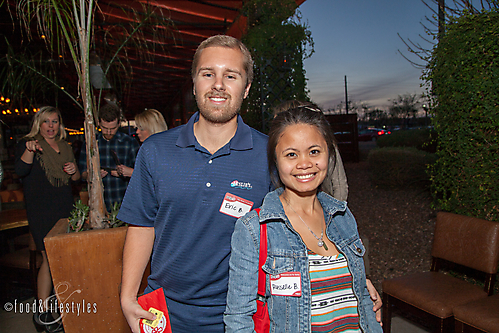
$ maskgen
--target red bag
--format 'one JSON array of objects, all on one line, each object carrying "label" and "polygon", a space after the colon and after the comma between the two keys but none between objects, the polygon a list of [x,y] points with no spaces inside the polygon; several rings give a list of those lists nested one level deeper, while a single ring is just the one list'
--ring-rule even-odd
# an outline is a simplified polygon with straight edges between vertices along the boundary
[{"label": "red bag", "polygon": [[[257,297],[257,308],[256,313],[252,316],[254,323],[254,328],[257,333],[266,333],[270,332],[270,321],[266,299],[265,295],[266,293],[266,277],[265,273],[262,268],[265,263],[267,256],[267,225],[264,223],[260,225],[260,242],[259,265],[258,290]],[[259,215],[260,209],[255,209]]]},{"label": "red bag", "polygon": [[144,319],[141,319],[139,323],[140,327],[142,333],[172,333],[170,323],[166,302],[164,294],[163,288],[159,288],[150,293],[143,295],[138,298],[138,302],[144,310],[148,311],[152,308],[151,312],[155,313],[158,318],[158,309],[161,313],[159,319],[153,322],[148,321],[146,322],[153,323],[154,327],[151,326],[144,323]]}]

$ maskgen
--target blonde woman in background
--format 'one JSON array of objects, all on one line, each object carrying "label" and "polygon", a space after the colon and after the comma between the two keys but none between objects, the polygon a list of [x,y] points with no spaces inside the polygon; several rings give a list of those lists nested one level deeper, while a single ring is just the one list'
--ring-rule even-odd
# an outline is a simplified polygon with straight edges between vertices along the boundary
[{"label": "blonde woman in background", "polygon": [[145,109],[145,111],[139,114],[135,117],[135,121],[137,128],[136,132],[141,143],[151,135],[159,132],[166,131],[168,128],[164,118],[162,114],[158,110],[154,109]]},{"label": "blonde woman in background", "polygon": [[59,109],[49,106],[41,107],[34,117],[31,131],[17,144],[15,154],[15,172],[22,180],[25,201],[29,228],[36,244],[37,250],[41,251],[43,259],[37,278],[38,298],[43,304],[41,313],[34,313],[35,327],[39,332],[45,330],[52,332],[63,330],[60,321],[50,324],[53,320],[52,315],[48,311],[46,302],[52,292],[52,283],[50,271],[43,241],[45,237],[59,219],[69,217],[74,203],[71,186],[71,181],[76,181],[80,179],[80,173],[76,164],[72,148],[66,140],[66,133]]}]

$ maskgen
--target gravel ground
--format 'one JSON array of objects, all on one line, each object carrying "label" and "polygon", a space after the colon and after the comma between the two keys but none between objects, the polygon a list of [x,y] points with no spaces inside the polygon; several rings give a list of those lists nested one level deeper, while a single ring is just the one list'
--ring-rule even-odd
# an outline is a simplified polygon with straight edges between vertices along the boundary
[{"label": "gravel ground", "polygon": [[369,240],[370,277],[380,293],[382,280],[421,271],[429,271],[431,260],[430,254],[436,217],[436,213],[431,207],[431,196],[427,190],[419,189],[401,189],[395,190],[378,188],[372,185],[369,179],[369,170],[366,160],[369,150],[375,147],[375,143],[367,142],[360,142],[359,145],[361,162],[357,163],[345,163],[349,187],[348,206],[356,218],[360,234]]}]

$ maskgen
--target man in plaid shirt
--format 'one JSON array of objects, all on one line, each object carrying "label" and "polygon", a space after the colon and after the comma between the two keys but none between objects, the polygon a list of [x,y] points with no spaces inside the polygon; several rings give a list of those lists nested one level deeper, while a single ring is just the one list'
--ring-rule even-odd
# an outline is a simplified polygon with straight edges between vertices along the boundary
[{"label": "man in plaid shirt", "polygon": [[[120,110],[115,106],[111,104],[107,104],[99,109],[99,124],[101,132],[97,134],[97,141],[99,149],[101,168],[101,173],[104,189],[104,200],[106,205],[107,211],[111,211],[112,205],[116,202],[121,203],[128,185],[128,182],[133,172],[136,157],[139,147],[137,140],[126,134],[118,131],[120,124]],[[81,153],[79,166],[81,171],[82,179],[86,180],[88,176],[87,167],[86,149],[82,149]]]}]

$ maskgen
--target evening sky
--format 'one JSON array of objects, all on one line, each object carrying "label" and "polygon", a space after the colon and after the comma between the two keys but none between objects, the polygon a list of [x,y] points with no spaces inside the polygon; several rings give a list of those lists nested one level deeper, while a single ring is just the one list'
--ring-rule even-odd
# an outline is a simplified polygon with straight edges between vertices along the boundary
[{"label": "evening sky", "polygon": [[421,94],[425,89],[420,87],[422,70],[415,67],[400,54],[399,49],[407,58],[424,63],[409,52],[398,34],[405,39],[409,39],[431,48],[431,44],[426,43],[420,36],[428,37],[422,24],[435,28],[425,17],[431,18],[434,13],[419,0],[306,0],[299,8],[312,33],[315,45],[315,53],[304,63],[311,99],[325,109],[337,108],[338,104],[345,101],[345,74],[347,78],[347,88],[349,100],[358,104],[364,104],[386,110],[392,104],[390,100],[404,94]]}]

